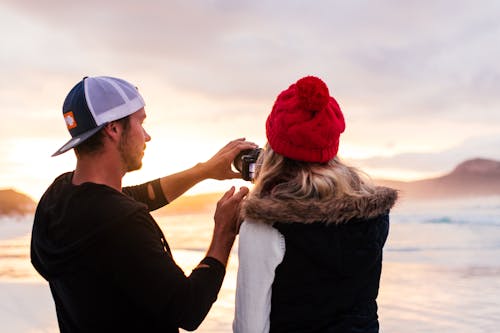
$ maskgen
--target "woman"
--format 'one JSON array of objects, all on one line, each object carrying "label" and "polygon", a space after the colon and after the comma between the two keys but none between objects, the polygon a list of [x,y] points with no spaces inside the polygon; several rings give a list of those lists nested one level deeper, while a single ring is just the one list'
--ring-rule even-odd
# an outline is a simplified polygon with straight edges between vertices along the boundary
[{"label": "woman", "polygon": [[308,76],[299,80],[278,96],[266,123],[266,132],[268,143],[258,159],[254,188],[243,204],[242,212],[244,221],[240,227],[239,254],[234,332],[378,332],[377,299],[382,263],[382,251],[389,230],[389,211],[397,199],[397,192],[392,189],[371,185],[357,170],[342,163],[337,156],[340,135],[345,129],[344,117],[337,102],[330,96],[327,85],[317,77]]}]

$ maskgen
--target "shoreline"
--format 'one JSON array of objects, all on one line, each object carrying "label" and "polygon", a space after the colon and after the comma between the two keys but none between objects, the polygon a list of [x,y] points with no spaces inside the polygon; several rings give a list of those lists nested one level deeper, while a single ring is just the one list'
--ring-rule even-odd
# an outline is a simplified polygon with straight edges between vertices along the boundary
[{"label": "shoreline", "polygon": [[[495,330],[497,324],[493,316],[498,307],[498,296],[500,292],[500,264],[493,264],[486,267],[470,265],[444,267],[439,264],[388,261],[383,264],[381,284],[378,300],[380,324],[382,330],[387,333],[410,332],[430,332],[434,333],[450,331],[476,333]],[[3,296],[0,305],[0,320],[3,324],[3,331],[16,333],[41,332],[47,333],[58,332],[57,321],[53,302],[48,285],[42,278],[21,280],[0,280],[0,292]],[[219,333],[230,332],[234,310],[234,296],[238,263],[236,257],[232,255],[220,294],[205,320],[196,332],[205,333]],[[174,255],[187,274],[196,265],[202,254],[196,251],[177,251]]]}]

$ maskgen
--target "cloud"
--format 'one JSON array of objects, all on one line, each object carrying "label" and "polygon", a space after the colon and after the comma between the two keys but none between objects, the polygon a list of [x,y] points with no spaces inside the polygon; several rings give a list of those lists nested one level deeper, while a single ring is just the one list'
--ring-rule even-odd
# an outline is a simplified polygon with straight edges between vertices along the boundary
[{"label": "cloud", "polygon": [[[303,75],[314,74],[323,78],[343,109],[348,122],[344,142],[357,147],[367,147],[382,157],[364,161],[374,166],[418,167],[424,170],[437,170],[439,164],[450,166],[473,153],[475,149],[496,157],[487,137],[500,137],[500,93],[500,46],[498,42],[500,2],[492,0],[480,2],[441,0],[429,2],[413,1],[288,1],[167,1],[155,0],[140,2],[134,0],[108,1],[87,0],[78,2],[56,1],[3,0],[0,6],[0,23],[5,33],[0,61],[0,113],[7,121],[0,122],[0,138],[28,137],[68,138],[59,111],[68,89],[85,75],[111,75],[123,77],[138,85],[145,96],[150,117],[158,130],[189,128],[197,141],[203,135],[219,136],[249,131],[245,136],[263,138],[264,120],[278,94]],[[465,145],[462,152],[457,147],[467,140],[478,141],[475,147]]]},{"label": "cloud", "polygon": [[[372,74],[369,82],[400,84],[407,77],[413,79],[435,70],[437,65],[447,65],[446,59],[453,59],[453,53],[459,54],[480,36],[479,41],[490,41],[496,34],[486,32],[496,29],[498,25],[493,9],[499,9],[495,2],[484,2],[481,6],[465,1],[453,1],[454,15],[449,15],[450,1],[438,1],[431,3],[410,3],[358,1],[354,3],[333,3],[329,1],[318,1],[314,3],[282,1],[264,3],[252,1],[212,1],[198,2],[176,1],[150,1],[140,4],[135,1],[87,1],[68,4],[60,1],[39,2],[12,0],[6,2],[13,8],[52,32],[63,32],[85,54],[94,49],[115,55],[114,62],[139,65],[145,58],[156,64],[163,63],[157,70],[172,74],[172,80],[178,80],[179,84],[209,91],[224,88],[234,93],[234,79],[241,75],[246,79],[236,81],[254,90],[260,86],[281,88],[283,83],[273,77],[291,78],[289,72],[315,69],[342,82],[358,83],[350,71],[359,67],[355,74]],[[217,81],[219,85],[206,84],[208,78]],[[499,49],[492,42],[490,48]]]},{"label": "cloud", "polygon": [[417,170],[422,174],[427,174],[446,173],[450,171],[458,164],[466,160],[476,158],[488,158],[500,161],[500,136],[491,136],[483,137],[479,136],[471,139],[449,149],[430,153],[422,152],[409,152],[383,157],[375,157],[364,159],[351,159],[350,162],[365,168],[372,170],[382,169],[405,170],[410,171]]},{"label": "cloud", "polygon": [[[397,3],[393,1],[378,2],[360,1],[353,3],[336,3],[320,1],[314,3],[282,1],[266,3],[247,1],[229,2],[223,1],[189,2],[183,1],[149,1],[139,5],[134,1],[87,1],[62,6],[60,1],[38,2],[16,0],[9,2],[12,7],[33,18],[47,30],[66,36],[75,45],[66,45],[71,48],[78,48],[82,62],[96,60],[97,67],[140,68],[142,72],[146,67],[182,88],[222,96],[238,94],[262,98],[290,83],[301,75],[312,72],[323,76],[348,97],[362,94],[385,104],[380,95],[390,90],[401,93],[406,89],[421,91],[425,99],[425,89],[430,84],[442,89],[442,84],[458,73],[473,77],[478,65],[472,58],[483,49],[476,44],[489,45],[489,60],[485,66],[493,65],[497,68],[494,54],[498,52],[498,46],[493,42],[498,25],[493,9],[498,9],[494,2],[485,2],[480,6],[464,1],[453,2],[453,15],[449,15],[450,1]],[[72,52],[64,60],[71,61]]]}]

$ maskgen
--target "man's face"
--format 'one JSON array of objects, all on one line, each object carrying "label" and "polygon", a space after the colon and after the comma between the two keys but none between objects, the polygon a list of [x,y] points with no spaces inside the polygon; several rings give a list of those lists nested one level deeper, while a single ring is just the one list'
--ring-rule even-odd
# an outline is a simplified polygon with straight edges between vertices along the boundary
[{"label": "man's face", "polygon": [[127,172],[137,170],[142,167],[142,160],[146,146],[146,143],[152,139],[143,127],[143,123],[146,117],[145,109],[143,108],[129,116],[129,123],[127,128],[122,133],[120,140],[118,149],[119,149],[122,160]]}]

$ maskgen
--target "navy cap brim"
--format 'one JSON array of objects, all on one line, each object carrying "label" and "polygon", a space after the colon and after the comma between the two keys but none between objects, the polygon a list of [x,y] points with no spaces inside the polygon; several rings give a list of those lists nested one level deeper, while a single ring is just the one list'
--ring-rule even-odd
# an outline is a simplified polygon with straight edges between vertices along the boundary
[{"label": "navy cap brim", "polygon": [[107,123],[104,123],[104,124],[92,129],[72,138],[64,145],[53,154],[51,155],[52,157],[57,156],[77,146],[85,141],[95,134],[104,127]]}]

